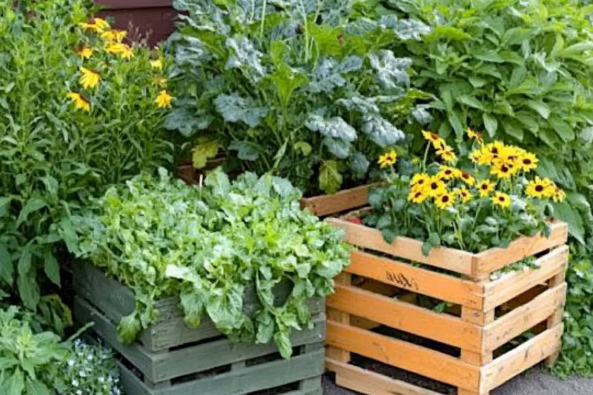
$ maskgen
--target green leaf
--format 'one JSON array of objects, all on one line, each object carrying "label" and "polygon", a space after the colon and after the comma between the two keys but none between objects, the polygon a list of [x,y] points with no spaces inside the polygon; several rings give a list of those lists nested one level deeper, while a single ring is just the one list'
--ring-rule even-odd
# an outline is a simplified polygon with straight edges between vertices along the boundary
[{"label": "green leaf", "polygon": [[550,112],[549,108],[544,102],[540,101],[531,100],[527,100],[525,103],[527,106],[531,108],[539,114],[542,118],[547,120],[549,118]]},{"label": "green leaf", "polygon": [[253,99],[247,99],[240,97],[236,92],[231,95],[221,94],[214,101],[217,110],[223,117],[226,122],[242,122],[251,127],[255,127],[259,125],[262,118],[266,116],[269,110],[267,107],[259,107]]},{"label": "green leaf", "polygon": [[34,273],[30,273],[26,274],[19,274],[17,280],[17,285],[19,292],[20,297],[26,307],[31,310],[35,310],[39,302],[40,298],[40,292],[36,277]]},{"label": "green leaf", "polygon": [[259,149],[255,144],[248,141],[234,141],[229,145],[228,149],[232,151],[237,151],[237,156],[240,160],[249,161],[255,161],[259,158],[260,154]]},{"label": "green leaf", "polygon": [[214,196],[222,197],[226,197],[229,193],[231,189],[231,185],[227,174],[226,174],[219,168],[214,171],[209,173],[206,177],[204,184],[208,187],[210,187],[212,192]]},{"label": "green leaf", "polygon": [[520,125],[511,120],[503,120],[502,125],[504,129],[506,134],[514,138],[519,141],[523,141],[524,135],[523,127]]},{"label": "green leaf", "polygon": [[357,137],[356,130],[340,117],[335,117],[327,119],[315,114],[312,114],[307,121],[306,125],[310,130],[318,132],[324,136],[336,139],[341,139],[347,142],[353,142]]},{"label": "green leaf", "polygon": [[489,136],[492,138],[496,135],[496,133],[498,126],[498,122],[496,118],[496,117],[491,114],[487,113],[483,113],[483,119],[484,125],[487,131]]},{"label": "green leaf", "polygon": [[10,197],[0,197],[0,218],[7,214],[12,200],[12,198]]},{"label": "green leaf", "polygon": [[63,218],[59,223],[58,232],[68,247],[68,251],[76,255],[79,251],[78,244],[79,246],[79,240],[77,235],[72,226],[72,221],[68,218]]},{"label": "green leaf", "polygon": [[571,141],[575,139],[575,134],[573,129],[568,123],[556,116],[551,116],[549,120],[550,124],[555,131],[562,140],[566,142]]},{"label": "green leaf", "polygon": [[14,268],[11,255],[8,250],[4,244],[0,243],[0,279],[4,280],[8,285],[12,285],[14,280]]},{"label": "green leaf", "polygon": [[55,284],[59,286],[60,284],[60,268],[57,261],[55,257],[51,251],[46,251],[44,258],[44,270],[47,277]]},{"label": "green leaf", "polygon": [[301,151],[304,156],[308,156],[312,153],[312,148],[310,144],[304,141],[300,141],[295,144],[294,145],[293,147],[295,151]]},{"label": "green leaf", "polygon": [[593,127],[588,127],[583,129],[582,129],[579,135],[579,137],[583,142],[587,144],[591,144],[593,141]]},{"label": "green leaf", "polygon": [[31,271],[32,256],[31,252],[30,245],[26,245],[21,252],[21,255],[18,264],[18,271],[19,275],[26,275]]},{"label": "green leaf", "polygon": [[386,147],[392,145],[405,138],[404,132],[390,122],[376,114],[368,114],[363,117],[362,122],[363,122],[362,131],[370,137],[372,141],[381,147]]},{"label": "green leaf", "polygon": [[27,203],[22,209],[17,220],[17,227],[29,218],[27,217],[32,213],[41,209],[46,206],[45,200],[41,198],[33,198],[27,202]]},{"label": "green leaf", "polygon": [[288,106],[294,91],[298,88],[307,85],[308,79],[305,75],[292,69],[283,63],[275,73],[270,76],[270,78],[276,88],[277,94],[284,108]]},{"label": "green leaf", "polygon": [[320,171],[319,182],[319,188],[327,194],[331,194],[336,192],[340,189],[343,179],[342,175],[340,174],[339,167],[339,163],[333,160],[323,161]]},{"label": "green leaf", "polygon": [[553,203],[554,209],[554,216],[555,218],[565,222],[568,224],[569,230],[570,235],[572,236],[582,244],[585,244],[585,231],[583,223],[582,218],[578,212],[572,208],[568,202]]},{"label": "green leaf", "polygon": [[483,51],[479,52],[474,55],[475,58],[483,61],[497,63],[504,63],[505,60],[501,57],[499,53],[493,50],[486,50],[488,51]]},{"label": "green leaf", "polygon": [[456,98],[456,99],[459,103],[464,104],[472,108],[478,109],[480,110],[484,110],[484,108],[481,102],[474,97],[472,96],[466,95],[462,95]]},{"label": "green leaf", "polygon": [[206,167],[208,160],[214,158],[218,153],[219,149],[219,145],[217,141],[211,141],[196,145],[192,150],[192,160],[194,168],[199,169]]},{"label": "green leaf", "polygon": [[137,338],[142,328],[137,312],[134,312],[131,314],[123,317],[120,321],[117,328],[117,337],[118,341],[124,344],[132,344]]},{"label": "green leaf", "polygon": [[51,395],[51,393],[47,386],[41,381],[37,379],[34,379],[30,377],[27,377],[26,383],[26,387],[27,395]]},{"label": "green leaf", "polygon": [[204,304],[202,299],[202,295],[196,290],[192,290],[192,292],[180,292],[180,303],[184,313],[184,320],[190,328],[198,328],[201,322],[201,318],[204,312]]},{"label": "green leaf", "polygon": [[527,28],[518,27],[512,28],[507,30],[504,34],[502,39],[506,44],[511,45],[515,45],[520,44],[527,40],[531,38],[533,34],[533,30]]},{"label": "green leaf", "polygon": [[335,156],[340,159],[344,159],[348,157],[350,153],[351,146],[349,142],[337,139],[334,139],[327,137],[323,139],[323,143],[327,148],[329,152]]},{"label": "green leaf", "polygon": [[8,390],[8,394],[15,395],[21,395],[25,387],[25,380],[24,376],[23,371],[18,368],[6,379],[4,385]]},{"label": "green leaf", "polygon": [[292,345],[288,333],[284,331],[280,331],[274,335],[274,339],[279,349],[281,356],[286,359],[290,358],[292,354]]}]

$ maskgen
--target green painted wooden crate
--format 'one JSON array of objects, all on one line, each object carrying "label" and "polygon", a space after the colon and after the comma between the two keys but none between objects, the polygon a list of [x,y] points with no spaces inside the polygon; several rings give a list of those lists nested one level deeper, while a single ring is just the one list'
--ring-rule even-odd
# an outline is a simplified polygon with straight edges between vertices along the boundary
[{"label": "green painted wooden crate", "polygon": [[[134,310],[134,292],[90,265],[78,263],[74,269],[75,298],[74,313],[79,322],[94,322],[93,330],[110,346],[114,349],[119,359],[122,383],[127,395],[237,395],[269,392],[284,395],[321,395],[320,377],[323,372],[325,327],[324,300],[314,299],[309,302],[309,307],[314,318],[315,326],[312,330],[295,331],[291,337],[294,348],[294,356],[288,360],[281,359],[274,344],[259,345],[231,342],[218,331],[209,319],[204,319],[199,328],[193,329],[186,326],[176,298],[168,298],[157,302],[161,317],[152,327],[144,331],[137,343],[128,346],[117,342],[116,327],[120,319]],[[257,308],[257,300],[253,292],[247,292],[245,302],[247,312]],[[289,289],[285,287],[277,292],[277,299],[285,298]]]}]

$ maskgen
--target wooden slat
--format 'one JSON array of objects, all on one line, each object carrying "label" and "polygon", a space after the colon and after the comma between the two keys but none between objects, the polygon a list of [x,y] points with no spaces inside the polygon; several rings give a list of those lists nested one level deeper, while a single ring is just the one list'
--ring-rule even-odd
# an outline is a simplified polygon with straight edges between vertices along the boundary
[{"label": "wooden slat", "polygon": [[351,252],[351,265],[345,270],[350,273],[380,281],[403,289],[437,298],[449,302],[477,309],[481,309],[484,303],[483,286],[470,281],[460,279],[403,263],[364,252],[356,250]]},{"label": "wooden slat", "polygon": [[398,380],[387,377],[380,374],[351,365],[326,358],[325,364],[327,370],[331,371],[336,373],[336,385],[346,388],[366,394],[377,395],[443,395],[442,394],[426,389]]},{"label": "wooden slat", "polygon": [[509,245],[509,247],[504,249],[498,248],[488,250],[476,255],[476,259],[474,277],[481,277],[489,274],[503,267],[539,253],[546,250],[566,243],[568,235],[568,227],[566,223],[560,222],[551,223],[551,234],[549,238],[539,235],[531,238],[523,237],[516,240]]},{"label": "wooden slat", "polygon": [[366,205],[368,202],[368,193],[370,188],[380,184],[370,184],[341,191],[331,195],[325,195],[308,198],[304,198],[300,201],[302,209],[307,208],[314,214],[318,216],[323,216],[335,214],[348,210],[351,210]]},{"label": "wooden slat", "polygon": [[[231,343],[227,338],[163,353],[154,354],[149,353],[137,344],[127,346],[117,342],[116,326],[100,313],[82,299],[76,297],[75,304],[75,316],[82,322],[94,321],[94,330],[108,343],[128,360],[152,382],[156,383],[162,381],[246,360],[278,352],[275,343],[256,345],[249,343]],[[291,343],[295,346],[321,342],[324,338],[324,326],[325,316],[314,318],[315,327],[311,330],[294,331],[291,337]]]},{"label": "wooden slat", "polygon": [[553,314],[559,308],[563,306],[565,300],[567,285],[564,283],[551,289],[538,296],[526,305],[517,308],[489,325],[485,329],[485,341],[484,345],[487,350],[494,350],[511,340],[522,333],[540,323]]},{"label": "wooden slat", "polygon": [[[342,311],[336,310],[337,309],[327,308],[327,317],[333,321],[347,325],[350,324],[350,316]],[[350,362],[350,353],[341,349],[334,348],[330,346],[327,350],[326,355],[336,360],[343,362]],[[342,284],[345,285],[351,285],[351,274],[343,272],[335,277],[334,281],[336,285]]]},{"label": "wooden slat", "polygon": [[513,350],[496,359],[491,363],[482,368],[480,391],[484,392],[491,390],[499,386],[519,374],[540,362],[560,348],[563,325],[561,324],[553,328],[548,330],[537,336]]},{"label": "wooden slat", "polygon": [[[554,327],[559,324],[563,322],[564,308],[564,303],[557,306],[555,311],[548,319],[545,326],[549,329]],[[553,288],[564,285],[566,287],[565,279],[566,275],[566,270],[563,270],[555,276],[549,280],[549,284],[550,288]],[[553,366],[558,358],[560,353],[560,348],[546,359],[546,365],[549,367]],[[563,295],[566,296],[566,290]],[[565,303],[565,296],[563,301]]]},{"label": "wooden slat", "polygon": [[[466,307],[462,307],[461,319],[465,322],[479,326],[481,331],[483,331],[483,327],[493,322],[495,317],[495,313],[494,309],[487,311],[476,310]],[[462,361],[480,367],[492,361],[493,356],[491,352],[484,351],[482,347],[483,337],[483,332],[480,341],[480,348],[477,352],[472,350],[462,349],[460,357]]]},{"label": "wooden slat", "polygon": [[529,289],[534,287],[544,282],[555,275],[565,270],[568,260],[568,246],[560,246],[535,261],[540,266],[537,269],[522,271],[487,284],[484,286],[485,298],[484,309],[488,310],[496,307],[516,297]]},{"label": "wooden slat", "polygon": [[[161,389],[151,389],[139,379],[127,368],[118,362],[123,388],[127,395],[241,395],[272,388],[316,377],[320,380],[323,372],[323,348],[319,350],[294,357],[288,360],[280,360],[248,367],[244,369],[186,382]],[[285,395],[320,395],[320,389],[304,390],[291,392]]]},{"label": "wooden slat", "polygon": [[458,318],[436,313],[429,310],[353,287],[337,285],[335,293],[327,298],[327,305],[332,308],[365,318],[399,330],[461,348],[477,352],[481,352],[482,332],[481,327],[464,322]]},{"label": "wooden slat", "polygon": [[327,343],[332,346],[356,353],[375,360],[456,386],[471,390],[477,390],[479,383],[479,368],[463,362],[458,359],[426,348],[360,329],[328,321],[327,328]]},{"label": "wooden slat", "polygon": [[337,227],[341,228],[345,230],[345,241],[359,247],[372,250],[386,253],[398,257],[463,274],[472,275],[472,263],[474,259],[473,254],[458,250],[443,247],[432,249],[428,257],[423,255],[421,248],[423,242],[404,237],[397,237],[390,245],[385,241],[380,231],[366,226],[335,218],[328,218],[326,221]]}]

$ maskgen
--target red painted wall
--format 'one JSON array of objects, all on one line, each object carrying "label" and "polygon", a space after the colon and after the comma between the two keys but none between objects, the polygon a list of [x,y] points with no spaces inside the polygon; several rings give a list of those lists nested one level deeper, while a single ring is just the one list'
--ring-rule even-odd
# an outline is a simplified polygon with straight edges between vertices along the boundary
[{"label": "red painted wall", "polygon": [[135,41],[141,41],[146,40],[148,44],[152,46],[166,39],[173,31],[175,27],[175,23],[176,13],[172,6],[172,0],[97,0],[95,2],[106,8],[97,15],[104,18],[110,16],[114,18],[116,28],[130,31],[129,37]]}]

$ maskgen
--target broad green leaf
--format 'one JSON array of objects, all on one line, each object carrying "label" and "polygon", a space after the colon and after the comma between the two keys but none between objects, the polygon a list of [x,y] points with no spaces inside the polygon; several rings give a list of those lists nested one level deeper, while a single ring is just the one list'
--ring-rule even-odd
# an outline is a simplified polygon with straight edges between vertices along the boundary
[{"label": "broad green leaf", "polygon": [[307,156],[311,154],[312,148],[310,144],[304,141],[299,141],[294,145],[294,149],[301,152],[304,156]]},{"label": "broad green leaf", "polygon": [[319,188],[326,193],[330,194],[338,192],[342,184],[343,178],[339,170],[339,166],[338,162],[331,160],[327,161],[324,161],[322,165],[320,170],[319,183]]},{"label": "broad green leaf", "polygon": [[462,95],[458,97],[456,97],[456,99],[459,103],[464,104],[472,108],[478,109],[480,110],[484,110],[484,108],[481,102],[474,97],[472,96],[466,95]]},{"label": "broad green leaf", "polygon": [[217,141],[210,141],[208,142],[202,143],[195,146],[192,150],[192,160],[194,168],[199,169],[204,168],[207,164],[209,159],[215,158],[218,153],[219,149],[219,145]]},{"label": "broad green leaf", "polygon": [[312,114],[305,125],[311,130],[318,132],[324,136],[336,139],[341,139],[347,142],[352,142],[358,137],[355,129],[347,123],[340,117],[335,117],[326,119],[318,115]]},{"label": "broad green leaf", "polygon": [[51,251],[46,251],[44,258],[44,270],[47,277],[55,284],[59,286],[60,284],[60,268],[58,263],[55,257]]},{"label": "broad green leaf", "polygon": [[31,248],[29,244],[20,252],[21,255],[18,262],[17,268],[18,266],[18,272],[19,276],[23,276],[29,274],[31,270],[32,258]]},{"label": "broad green leaf", "polygon": [[464,128],[461,120],[458,114],[458,112],[454,111],[449,114],[448,115],[448,119],[451,126],[455,132],[457,136],[461,136],[464,132]]},{"label": "broad green leaf", "polygon": [[281,64],[275,73],[270,76],[270,79],[273,83],[276,89],[280,101],[284,107],[288,106],[294,91],[298,88],[307,85],[308,79],[305,75],[283,64]]},{"label": "broad green leaf", "polygon": [[198,328],[201,322],[201,318],[204,312],[204,305],[201,294],[195,290],[192,290],[192,292],[182,292],[180,295],[180,303],[184,313],[184,320],[190,328]]},{"label": "broad green leaf", "polygon": [[25,387],[25,378],[22,370],[18,368],[11,373],[13,374],[7,373],[8,375],[4,384],[4,385],[8,390],[8,394],[15,395],[21,395]]},{"label": "broad green leaf", "polygon": [[514,138],[519,141],[523,141],[524,136],[524,132],[523,127],[519,124],[511,120],[503,120],[502,123],[503,128],[506,134]]},{"label": "broad green leaf", "polygon": [[130,344],[134,342],[138,336],[142,328],[141,323],[136,312],[131,314],[123,317],[120,321],[117,328],[117,337],[120,342],[124,344]]},{"label": "broad green leaf", "polygon": [[281,356],[286,359],[290,358],[292,354],[292,345],[288,333],[284,331],[280,331],[282,332],[277,332],[274,336],[275,341],[278,346]]},{"label": "broad green leaf", "polygon": [[41,381],[37,379],[34,379],[30,377],[27,377],[26,382],[26,390],[28,394],[26,395],[51,395],[51,393],[48,387]]},{"label": "broad green leaf", "polygon": [[29,218],[27,217],[32,213],[46,207],[46,203],[44,199],[40,198],[33,198],[27,202],[20,212],[17,221],[17,227]]},{"label": "broad green leaf", "polygon": [[593,127],[588,127],[583,129],[582,129],[579,135],[580,139],[587,144],[591,144],[589,143],[593,142]]},{"label": "broad green leaf", "polygon": [[361,179],[364,178],[369,168],[370,164],[369,160],[360,152],[354,152],[350,157],[348,161],[349,166],[355,176],[356,177]]},{"label": "broad green leaf", "polygon": [[242,160],[247,161],[255,161],[259,158],[260,154],[259,148],[255,144],[248,141],[234,141],[229,145],[228,149],[232,151],[237,151],[237,157]]},{"label": "broad green leaf", "polygon": [[39,287],[37,283],[35,273],[28,273],[26,274],[19,274],[17,278],[17,285],[20,297],[24,304],[28,309],[35,310],[35,309],[39,302],[40,296],[40,292]]},{"label": "broad green leaf", "polygon": [[78,236],[74,230],[72,226],[72,221],[68,218],[63,218],[59,223],[58,231],[60,235],[66,244],[70,252],[74,254],[78,254],[79,250],[78,246],[79,244],[79,240]]},{"label": "broad green leaf", "polygon": [[5,282],[10,285],[12,285],[14,280],[14,269],[11,255],[8,250],[4,244],[0,243],[0,278]]},{"label": "broad green leaf", "polygon": [[556,116],[551,116],[549,120],[550,124],[554,129],[560,138],[565,142],[575,140],[575,134],[573,129],[568,123]]},{"label": "broad green leaf", "polygon": [[369,136],[371,140],[381,147],[386,147],[392,145],[405,138],[403,131],[400,130],[391,123],[380,116],[373,114],[369,114],[362,118],[363,125],[362,126],[362,131]]},{"label": "broad green leaf", "polygon": [[349,142],[342,140],[337,139],[333,139],[329,137],[323,138],[323,143],[327,148],[329,152],[335,156],[340,159],[344,159],[348,157],[350,153],[351,146]]},{"label": "broad green leaf", "polygon": [[496,134],[496,133],[498,126],[498,122],[496,117],[491,114],[487,113],[483,113],[483,120],[485,128],[488,133],[488,134],[492,139]]},{"label": "broad green leaf", "polygon": [[199,109],[195,111],[192,111],[188,108],[178,106],[178,107],[172,109],[167,115],[164,122],[164,127],[169,130],[175,130],[180,132],[185,137],[191,137],[198,131],[206,129],[213,122],[213,117],[207,113],[204,109]]},{"label": "broad green leaf", "polygon": [[236,92],[231,95],[221,94],[214,101],[217,110],[227,122],[243,122],[251,127],[255,127],[259,125],[262,118],[268,114],[269,109],[265,107],[259,107],[253,99],[247,99],[240,97]]},{"label": "broad green leaf", "polygon": [[214,171],[208,174],[205,180],[204,184],[212,189],[212,193],[216,196],[223,197],[227,196],[231,189],[231,185],[228,176],[219,168]]},{"label": "broad green leaf", "polygon": [[506,44],[510,45],[514,45],[521,44],[522,42],[531,38],[534,30],[520,27],[515,27],[517,28],[512,28],[507,30],[504,34],[502,39]]},{"label": "broad green leaf", "polygon": [[501,57],[499,53],[494,50],[488,50],[484,51],[481,51],[475,54],[474,55],[475,58],[483,61],[497,63],[503,63],[505,60]]},{"label": "broad green leaf", "polygon": [[585,236],[585,231],[582,219],[580,215],[577,211],[572,208],[568,202],[562,202],[558,203],[554,203],[554,216],[555,218],[565,222],[568,224],[569,230],[570,235],[576,239],[581,243],[584,244]]},{"label": "broad green leaf", "polygon": [[12,198],[10,197],[0,197],[0,218],[7,214],[12,200]]},{"label": "broad green leaf", "polygon": [[531,100],[527,100],[525,103],[527,106],[531,108],[539,114],[542,118],[547,120],[548,119],[550,114],[550,110],[549,108],[544,102],[540,101]]}]

